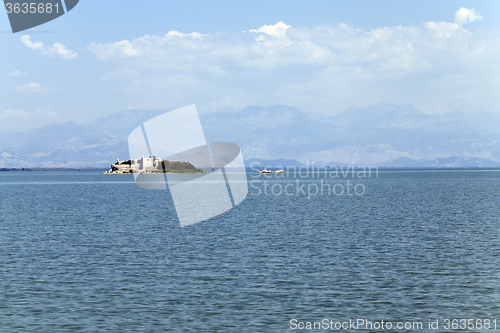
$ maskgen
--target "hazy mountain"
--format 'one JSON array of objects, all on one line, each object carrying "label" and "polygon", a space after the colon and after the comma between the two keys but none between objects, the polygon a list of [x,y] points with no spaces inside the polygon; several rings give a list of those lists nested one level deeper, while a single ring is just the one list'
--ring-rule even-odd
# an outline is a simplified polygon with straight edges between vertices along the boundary
[{"label": "hazy mountain", "polygon": [[251,158],[252,159],[249,159],[245,160],[246,167],[249,168],[261,169],[266,168],[283,168],[287,166],[292,167],[297,167],[304,166],[304,164],[292,159],[285,159],[271,160]]},{"label": "hazy mountain", "polygon": [[[216,112],[199,114],[207,141],[225,141],[237,143],[242,147],[245,160],[278,166],[286,163],[293,165],[307,164],[312,165],[373,165],[399,167],[441,167],[500,166],[500,130],[496,130],[498,123],[492,124],[496,119],[500,119],[499,115],[479,113],[474,117],[457,112],[435,116],[422,113],[411,105],[391,105],[382,103],[368,108],[349,108],[334,116],[312,116],[293,107],[280,105],[265,107],[249,106],[237,112],[220,110]],[[0,167],[107,167],[117,159],[128,159],[127,138],[131,131],[142,123],[168,110],[128,110],[99,118],[81,125],[73,122],[47,125],[34,130],[16,133],[0,133]]]},{"label": "hazy mountain", "polygon": [[328,125],[311,117],[306,113],[290,106],[277,105],[272,107],[248,106],[238,112],[233,113],[223,112],[201,114],[200,117],[205,134],[208,140],[213,141],[219,141],[222,139],[232,138],[236,144],[245,144],[257,140],[261,137],[273,138],[274,140],[307,139],[316,139],[329,135],[330,129]]},{"label": "hazy mountain", "polygon": [[499,163],[487,159],[481,158],[470,158],[458,157],[440,158],[433,160],[416,160],[408,158],[402,157],[396,160],[386,164],[385,167],[389,167],[414,168],[440,168],[469,167],[482,167],[486,168],[491,167],[499,167]]},{"label": "hazy mountain", "polygon": [[168,111],[169,110],[154,110],[150,111],[138,110],[128,110],[103,117],[81,125],[71,122],[60,124],[52,123],[31,131],[0,135],[0,147],[8,149],[8,153],[13,157],[1,157],[0,162],[0,167],[24,167],[28,166],[49,167],[108,167],[118,158],[125,159],[128,155],[127,138],[131,131],[146,120]]},{"label": "hazy mountain", "polygon": [[260,107],[256,106],[248,107],[236,113],[226,114],[222,113],[202,115],[202,122],[207,136],[219,141],[230,141],[240,144],[246,159],[282,159],[293,158],[303,163],[331,165],[384,165],[402,157],[418,160],[434,160],[438,158],[461,157],[473,157],[490,159],[500,166],[499,135],[483,134],[483,131],[462,119],[424,114],[409,104],[400,106],[381,103],[377,106],[361,109],[352,107],[334,116],[316,118],[294,108],[285,106]]},{"label": "hazy mountain", "polygon": [[428,126],[432,121],[433,117],[425,114],[415,108],[410,104],[400,106],[381,103],[378,105],[362,109],[350,107],[334,116],[323,118],[322,121],[336,127],[362,129],[385,128],[401,128],[408,129],[417,127]]},{"label": "hazy mountain", "polygon": [[246,159],[255,158],[274,159],[278,158],[285,159],[294,158],[313,150],[321,150],[330,146],[336,137],[330,126],[293,107],[280,105],[269,107],[249,106],[236,113],[207,113],[200,116],[202,125],[208,141],[227,141],[239,144]]},{"label": "hazy mountain", "polygon": [[141,110],[131,109],[99,118],[81,125],[83,128],[89,131],[98,132],[100,131],[107,132],[113,136],[122,140],[126,141],[131,131],[144,122],[159,115],[169,111],[168,109],[152,110]]},{"label": "hazy mountain", "polygon": [[445,114],[440,117],[444,120],[450,120],[461,121],[469,124],[480,131],[485,134],[500,134],[500,114],[496,114],[484,112],[466,113],[458,111],[455,111],[449,114]]},{"label": "hazy mountain", "polygon": [[0,139],[0,147],[4,147],[15,153],[19,158],[5,160],[5,166],[17,167],[22,166],[26,166],[24,161],[29,161],[29,166],[57,167],[101,167],[107,165],[119,156],[123,156],[126,152],[126,145],[115,137],[104,131],[95,130],[86,128],[73,122],[68,122],[61,124],[52,123],[31,131],[11,134]]},{"label": "hazy mountain", "polygon": [[18,154],[8,150],[0,149],[0,168],[11,167],[30,167],[34,166],[31,162],[25,159],[21,156]]}]

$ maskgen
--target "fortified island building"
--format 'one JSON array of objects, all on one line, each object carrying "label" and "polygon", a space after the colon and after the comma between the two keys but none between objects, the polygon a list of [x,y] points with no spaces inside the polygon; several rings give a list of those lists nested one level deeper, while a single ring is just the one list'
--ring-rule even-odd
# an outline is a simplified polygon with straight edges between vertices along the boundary
[{"label": "fortified island building", "polygon": [[105,174],[119,174],[142,173],[165,172],[180,172],[199,173],[203,173],[203,171],[197,168],[188,162],[163,160],[155,156],[143,157],[140,159],[134,160],[120,161],[118,158],[115,164],[111,165],[111,169],[105,172]]}]

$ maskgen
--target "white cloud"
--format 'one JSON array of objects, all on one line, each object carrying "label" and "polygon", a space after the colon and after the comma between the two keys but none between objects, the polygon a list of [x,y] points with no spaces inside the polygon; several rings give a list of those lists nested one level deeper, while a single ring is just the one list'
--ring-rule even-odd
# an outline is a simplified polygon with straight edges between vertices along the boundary
[{"label": "white cloud", "polygon": [[32,42],[30,36],[28,35],[23,35],[20,39],[25,46],[33,50],[43,49],[43,45],[45,45],[41,42],[35,42],[37,43]]},{"label": "white cloud", "polygon": [[[455,22],[428,22],[419,26],[380,27],[369,30],[358,29],[343,23],[309,28],[293,27],[283,22],[252,29],[240,34],[222,33],[210,34],[170,32],[163,36],[147,35],[140,38],[103,43],[92,43],[86,48],[101,60],[113,60],[102,80],[113,81],[114,87],[128,98],[130,107],[145,108],[173,107],[195,103],[206,106],[239,108],[247,104],[292,104],[307,110],[326,111],[342,109],[352,104],[369,105],[384,102],[400,104],[412,103],[428,112],[432,112],[432,100],[437,109],[491,107],[498,108],[493,100],[500,84],[494,78],[499,77],[500,35],[493,31],[472,33],[461,26],[465,23],[480,20],[481,16],[472,9],[461,8],[457,13]],[[457,91],[480,91],[490,97],[474,100],[470,93],[457,95]]]},{"label": "white cloud", "polygon": [[469,32],[461,27],[461,25],[455,23],[441,22],[435,22],[431,21],[424,24],[424,26],[429,30],[433,32],[434,32],[434,37],[441,38],[447,38],[451,37],[454,33],[458,31],[463,33],[470,34]]},{"label": "white cloud", "polygon": [[37,109],[37,110],[33,112],[29,112],[25,110],[18,110],[10,108],[0,113],[0,117],[5,118],[31,118],[35,117],[40,118],[38,117],[47,118],[53,118],[57,117],[57,113],[53,111],[49,110]]},{"label": "white cloud", "polygon": [[461,25],[465,24],[469,22],[472,22],[476,20],[480,20],[484,17],[478,13],[476,15],[475,9],[469,9],[462,7],[455,13],[455,23]]},{"label": "white cloud", "polygon": [[127,40],[118,41],[113,43],[106,44],[94,43],[88,46],[88,49],[95,53],[99,60],[105,60],[113,58],[117,53],[126,56],[134,56],[138,54],[138,50],[134,49],[131,43]]},{"label": "white cloud", "polygon": [[10,108],[0,112],[0,131],[23,131],[30,128],[37,128],[51,122],[58,121],[58,114],[50,109],[38,109],[32,112],[27,111],[22,109],[14,109]]},{"label": "white cloud", "polygon": [[[265,34],[272,37],[279,38],[286,38],[286,32],[291,26],[284,23],[284,22],[280,21],[274,25],[265,25],[261,27],[258,29],[253,29],[249,30],[250,32],[261,33]],[[262,36],[257,37],[256,41],[260,41],[264,39],[264,36],[260,35]]]},{"label": "white cloud", "polygon": [[16,88],[17,91],[20,92],[35,92],[42,93],[47,92],[51,89],[48,87],[42,86],[35,82],[32,82],[25,84]]},{"label": "white cloud", "polygon": [[435,22],[431,21],[424,24],[427,29],[434,32],[434,37],[441,38],[450,38],[453,34],[464,35],[471,35],[471,33],[467,30],[462,27],[466,23],[475,21],[476,20],[481,20],[483,17],[473,9],[469,9],[462,7],[455,14],[455,22],[452,23],[440,21],[441,22]]},{"label": "white cloud", "polygon": [[[244,69],[262,70],[290,66],[327,66],[343,67],[356,66],[365,72],[372,70],[380,71],[395,70],[417,71],[430,68],[430,56],[438,50],[446,49],[448,54],[460,49],[462,54],[471,55],[476,53],[467,40],[471,34],[457,23],[439,22],[426,22],[424,28],[411,26],[383,27],[365,31],[353,28],[343,23],[333,26],[322,26],[311,29],[292,27],[280,21],[273,25],[266,25],[249,31],[260,34],[256,39],[249,40],[244,36],[235,36],[227,34],[203,35],[196,32],[187,35],[173,30],[164,36],[146,35],[131,41],[125,40],[108,43],[91,43],[87,48],[101,60],[107,60],[123,58],[136,58],[136,64],[167,70],[193,72],[202,71],[222,74]],[[441,41],[434,42],[429,37],[447,37],[451,40],[446,44]],[[470,12],[467,17],[476,17]]]},{"label": "white cloud", "polygon": [[14,70],[14,71],[6,75],[11,76],[19,76],[28,74],[26,72],[22,72],[18,70]]},{"label": "white cloud", "polygon": [[29,113],[27,111],[23,110],[15,110],[10,108],[0,113],[0,117],[28,117],[29,115]]},{"label": "white cloud", "polygon": [[98,59],[103,60],[108,60],[118,56],[132,57],[145,55],[156,49],[162,45],[167,45],[179,43],[185,45],[191,43],[187,40],[202,40],[203,36],[202,34],[195,32],[189,34],[181,33],[177,31],[171,31],[162,37],[146,35],[142,37],[135,39],[131,42],[127,40],[124,40],[111,43],[106,43],[102,44],[93,42],[86,48],[95,54]]},{"label": "white cloud", "polygon": [[28,35],[23,35],[21,38],[22,43],[27,47],[33,50],[40,50],[42,54],[51,56],[52,57],[59,57],[67,60],[72,59],[78,57],[78,53],[76,53],[68,49],[62,44],[58,42],[53,44],[51,47],[45,47],[42,42],[35,42],[35,43],[31,41],[31,37]]},{"label": "white cloud", "polygon": [[140,76],[140,72],[136,70],[124,68],[114,68],[104,75],[101,79],[104,81],[108,81],[112,79],[113,78],[117,78],[126,80],[130,80],[132,78]]},{"label": "white cloud", "polygon": [[65,47],[63,44],[56,42],[58,43],[54,43],[52,47],[46,50],[46,54],[53,56],[57,56],[67,60],[76,58],[78,55],[78,53],[73,52]]}]

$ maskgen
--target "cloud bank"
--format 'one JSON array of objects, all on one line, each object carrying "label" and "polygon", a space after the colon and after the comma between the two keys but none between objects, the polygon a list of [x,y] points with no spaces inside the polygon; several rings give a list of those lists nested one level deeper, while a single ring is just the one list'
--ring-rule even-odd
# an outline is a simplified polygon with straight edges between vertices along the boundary
[{"label": "cloud bank", "polygon": [[[130,99],[130,107],[148,108],[181,106],[185,104],[200,103],[209,109],[228,107],[238,108],[248,104],[292,104],[311,111],[337,112],[351,104],[370,105],[381,102],[396,103],[411,103],[428,112],[442,112],[457,109],[468,111],[478,108],[486,112],[495,107],[494,98],[499,87],[498,78],[500,49],[498,33],[471,32],[466,25],[481,20],[483,16],[473,9],[461,8],[455,14],[455,22],[426,22],[418,26],[380,27],[366,31],[341,23],[336,25],[311,27],[293,27],[283,22],[248,30],[239,34],[223,33],[212,34],[169,32],[165,36],[147,35],[131,40],[124,40],[106,43],[92,43],[86,48],[99,59],[109,63],[110,69],[103,77],[114,82]],[[27,38],[25,45],[33,49],[44,48],[40,43],[33,43]],[[129,75],[115,75],[121,73],[134,73],[133,78]]]}]

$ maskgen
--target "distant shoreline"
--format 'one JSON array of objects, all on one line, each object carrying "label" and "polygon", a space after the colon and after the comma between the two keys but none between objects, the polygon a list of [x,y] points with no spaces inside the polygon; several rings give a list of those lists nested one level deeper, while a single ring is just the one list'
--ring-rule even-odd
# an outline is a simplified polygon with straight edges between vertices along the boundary
[{"label": "distant shoreline", "polygon": [[[397,171],[426,170],[432,171],[433,170],[437,171],[454,170],[481,170],[485,171],[490,170],[500,170],[500,167],[438,167],[434,168],[430,167],[378,167],[378,171]],[[19,172],[62,171],[93,171],[100,172],[107,171],[107,168],[0,168],[0,172]],[[318,166],[307,168],[304,166],[300,167],[282,167],[286,170],[287,168],[291,169],[295,168],[297,170],[311,170],[318,171]],[[340,170],[353,170],[352,166],[336,166]],[[246,171],[259,171],[265,168],[253,168],[247,167]],[[166,174],[199,174],[197,173],[185,173],[169,172]],[[354,170],[362,170],[362,167],[354,167]],[[322,172],[324,167],[320,167]],[[331,171],[333,169],[327,169],[327,171]],[[162,174],[160,173],[151,173],[154,174]],[[276,168],[268,168],[272,170]],[[336,168],[334,167],[326,167],[329,168]]]},{"label": "distant shoreline", "polygon": [[104,168],[0,168],[0,172],[21,172],[40,171],[105,171],[108,169]]}]

